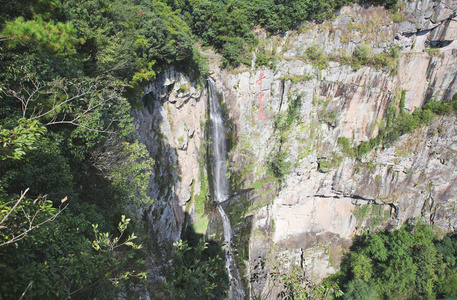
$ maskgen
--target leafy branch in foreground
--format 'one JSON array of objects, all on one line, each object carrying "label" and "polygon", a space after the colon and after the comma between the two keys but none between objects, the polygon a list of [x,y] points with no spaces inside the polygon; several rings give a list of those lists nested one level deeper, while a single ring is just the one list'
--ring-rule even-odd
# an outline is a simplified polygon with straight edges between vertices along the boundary
[{"label": "leafy branch in foreground", "polygon": [[90,79],[56,79],[50,82],[43,82],[36,78],[32,77],[21,80],[16,88],[3,88],[3,94],[14,99],[20,103],[22,118],[26,118],[30,120],[40,120],[46,126],[61,124],[70,124],[76,126],[82,127],[88,130],[95,131],[106,132],[114,120],[105,125],[100,115],[100,110],[106,110],[111,107],[122,92],[122,87],[110,85],[106,81],[99,77]]},{"label": "leafy branch in foreground", "polygon": [[58,55],[63,55],[73,54],[76,52],[75,45],[79,40],[75,37],[76,30],[71,23],[54,22],[53,20],[45,22],[40,15],[35,15],[35,19],[25,21],[22,16],[18,17],[12,21],[6,22],[5,26],[0,35],[0,41],[7,41],[9,47],[14,47],[20,44],[34,44],[43,49],[47,49]]},{"label": "leafy branch in foreground", "polygon": [[[24,198],[29,189],[26,189],[20,196],[18,200],[4,203],[0,202],[0,217],[2,218],[0,222],[0,247],[17,242],[23,239],[32,231],[46,223],[54,220],[66,207],[55,209],[52,205],[52,201],[46,199],[46,197],[40,197],[32,201],[30,199]],[[67,196],[61,200],[61,204],[67,201]]]},{"label": "leafy branch in foreground", "polygon": [[31,150],[35,149],[35,143],[45,134],[46,130],[36,119],[32,121],[24,118],[17,120],[17,126],[11,129],[5,128],[0,124],[0,161],[9,159],[18,160],[22,158],[26,154],[26,150]]},{"label": "leafy branch in foreground", "polygon": [[[123,242],[122,239],[127,227],[131,220],[130,218],[125,219],[125,215],[122,215],[121,220],[118,225],[119,236],[114,237],[108,233],[100,233],[98,229],[98,225],[92,225],[95,235],[95,240],[93,240],[91,244],[94,249],[100,252],[104,253],[108,253],[113,252],[120,247],[125,246],[129,247],[133,250],[137,250],[142,249],[142,245],[134,243],[134,240],[138,238],[132,232]],[[146,272],[141,272],[137,273],[133,270],[123,270],[116,274],[109,274],[115,276],[110,276],[109,281],[113,283],[114,285],[118,285],[122,281],[128,280],[130,278],[138,278],[142,280],[146,279]],[[127,256],[129,258],[133,258],[133,253],[128,253]]]},{"label": "leafy branch in foreground", "polygon": [[228,281],[225,267],[221,258],[217,255],[212,257],[207,255],[208,245],[202,237],[194,248],[190,247],[187,241],[179,241],[174,243],[173,256],[172,276],[171,280],[166,283],[166,289],[172,299],[209,299],[211,295],[219,295],[219,298],[224,298]]}]

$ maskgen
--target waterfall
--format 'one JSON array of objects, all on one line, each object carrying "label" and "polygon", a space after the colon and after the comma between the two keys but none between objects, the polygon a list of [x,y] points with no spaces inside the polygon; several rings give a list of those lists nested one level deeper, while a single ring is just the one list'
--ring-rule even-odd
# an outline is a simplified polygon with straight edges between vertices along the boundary
[{"label": "waterfall", "polygon": [[209,76],[208,83],[208,87],[210,112],[212,147],[213,156],[212,159],[212,170],[215,202],[217,202],[217,208],[222,218],[223,224],[225,249],[226,265],[230,283],[230,288],[228,294],[228,299],[233,300],[244,299],[244,291],[240,283],[240,277],[236,266],[231,248],[231,243],[232,231],[229,218],[220,204],[228,199],[228,183],[226,175],[227,174],[225,133],[222,115],[222,110],[217,95],[217,91],[215,81]]},{"label": "waterfall", "polygon": [[219,203],[225,201],[228,195],[228,184],[226,176],[227,172],[226,159],[226,150],[225,133],[222,115],[222,110],[217,95],[216,85],[213,79],[209,78],[208,81],[209,98],[210,108],[210,117],[211,125],[213,158],[212,169],[214,185],[214,193],[215,201]]}]

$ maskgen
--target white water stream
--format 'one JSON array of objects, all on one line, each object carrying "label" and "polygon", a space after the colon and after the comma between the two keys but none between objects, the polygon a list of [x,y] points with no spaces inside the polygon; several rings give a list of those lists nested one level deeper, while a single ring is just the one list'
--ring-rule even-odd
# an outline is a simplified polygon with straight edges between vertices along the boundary
[{"label": "white water stream", "polygon": [[228,294],[228,300],[238,300],[244,299],[244,291],[240,283],[240,277],[235,264],[233,253],[231,249],[231,243],[232,231],[229,218],[220,204],[228,199],[228,184],[227,177],[225,133],[222,115],[222,110],[217,95],[217,91],[215,81],[209,77],[208,84],[210,112],[212,147],[213,154],[212,169],[215,201],[218,203],[217,208],[222,218],[223,224],[226,262],[226,266],[230,282],[230,288]]}]

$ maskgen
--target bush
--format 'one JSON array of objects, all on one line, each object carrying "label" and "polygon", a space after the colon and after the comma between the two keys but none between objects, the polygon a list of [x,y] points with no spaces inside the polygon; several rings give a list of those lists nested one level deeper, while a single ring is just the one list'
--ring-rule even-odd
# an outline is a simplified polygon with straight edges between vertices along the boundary
[{"label": "bush", "polygon": [[353,154],[352,147],[351,149],[350,143],[348,138],[344,137],[339,137],[337,141],[337,143],[341,145],[343,149],[343,152],[347,154],[348,155],[352,156]]},{"label": "bush", "polygon": [[395,44],[391,44],[389,48],[389,55],[393,58],[399,58],[401,50],[403,49],[403,47]]},{"label": "bush", "polygon": [[345,288],[344,299],[431,299],[456,296],[455,289],[457,281],[455,276],[456,246],[457,241],[455,237],[446,237],[441,241],[437,239],[436,234],[432,226],[419,223],[414,226],[403,227],[394,231],[383,231],[372,234],[365,234],[355,240],[351,251],[343,260],[339,274],[328,279],[339,280]]},{"label": "bush", "polygon": [[357,300],[361,299],[368,300],[374,299],[376,295],[374,288],[373,288],[368,284],[362,280],[360,279],[355,279],[351,281],[350,281],[347,286],[347,291],[344,295],[343,299],[348,300]]},{"label": "bush", "polygon": [[359,44],[354,51],[353,56],[357,59],[360,64],[367,64],[370,58],[372,49],[371,48],[371,47],[365,44]]},{"label": "bush", "polygon": [[256,57],[256,59],[255,63],[256,67],[263,66],[272,67],[273,62],[278,59],[273,55],[268,55],[264,53],[258,53]]},{"label": "bush", "polygon": [[435,115],[431,110],[419,108],[420,109],[416,109],[413,113],[413,117],[414,116],[420,125],[424,125],[428,124],[434,119]]},{"label": "bush", "polygon": [[225,65],[227,66],[231,66],[235,67],[241,65],[239,64],[244,63],[245,59],[243,56],[245,43],[243,39],[241,38],[234,38],[225,44],[223,52],[224,57],[223,60]]},{"label": "bush", "polygon": [[325,68],[326,64],[325,54],[324,54],[322,50],[318,45],[314,44],[313,44],[308,48],[306,49],[305,53],[309,60],[315,65],[319,68],[321,69]]},{"label": "bush", "polygon": [[367,153],[372,149],[369,142],[362,142],[357,148],[357,156],[362,156]]},{"label": "bush", "polygon": [[401,113],[396,121],[396,127],[395,129],[400,135],[411,132],[413,130],[419,125],[418,120],[408,113]]},{"label": "bush", "polygon": [[292,162],[288,161],[289,154],[281,149],[276,154],[270,162],[269,161],[268,168],[268,173],[269,173],[278,179],[282,179],[290,170],[292,166]]},{"label": "bush", "polygon": [[311,61],[315,62],[319,61],[322,57],[323,55],[322,51],[318,45],[314,44],[311,45],[311,46],[307,48],[305,52],[307,56]]}]

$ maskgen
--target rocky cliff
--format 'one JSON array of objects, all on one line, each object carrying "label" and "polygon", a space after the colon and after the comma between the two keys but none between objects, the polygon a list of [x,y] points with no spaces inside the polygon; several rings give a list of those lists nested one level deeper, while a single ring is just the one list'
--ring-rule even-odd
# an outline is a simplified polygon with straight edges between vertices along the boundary
[{"label": "rocky cliff", "polygon": [[[337,271],[343,251],[350,246],[352,237],[364,231],[397,227],[416,218],[435,224],[445,232],[455,231],[457,224],[456,201],[456,117],[454,113],[437,117],[427,126],[420,127],[391,144],[378,146],[365,155],[358,157],[345,151],[337,138],[345,137],[351,147],[375,138],[384,126],[388,110],[402,103],[406,111],[412,112],[426,102],[439,100],[450,101],[457,90],[457,25],[455,17],[457,1],[403,1],[396,12],[388,11],[382,7],[358,6],[344,7],[333,20],[320,24],[304,23],[298,30],[279,36],[268,36],[262,31],[257,32],[260,42],[251,67],[241,67],[235,70],[219,70],[217,57],[211,57],[212,71],[226,109],[230,133],[234,136],[229,155],[229,168],[233,192],[249,189],[241,218],[251,224],[246,267],[248,277],[257,272],[258,278],[251,286],[251,294],[265,296],[271,289],[267,275],[271,257],[283,257],[286,263],[302,264],[310,278],[317,280]],[[178,240],[186,211],[196,223],[202,217],[195,208],[193,196],[202,193],[201,185],[206,179],[202,154],[205,150],[206,91],[185,76],[172,70],[145,88],[144,107],[135,112],[142,140],[156,160],[155,174],[150,183],[150,193],[155,202],[148,215],[154,232],[162,240]],[[370,61],[351,59],[359,49],[369,49]],[[283,128],[277,125],[296,109],[298,115]],[[271,166],[278,163],[288,170],[277,177]],[[257,263],[265,262],[263,271],[253,270]],[[261,66],[255,66],[261,56],[269,59]]]}]

